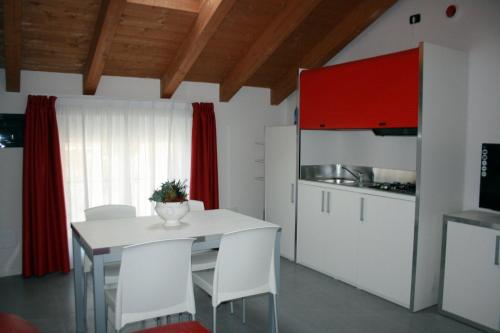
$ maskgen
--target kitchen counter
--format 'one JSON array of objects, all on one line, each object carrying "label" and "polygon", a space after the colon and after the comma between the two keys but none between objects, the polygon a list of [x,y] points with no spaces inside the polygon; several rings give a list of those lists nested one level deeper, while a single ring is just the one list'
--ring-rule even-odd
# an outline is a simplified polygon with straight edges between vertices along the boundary
[{"label": "kitchen counter", "polygon": [[299,183],[307,184],[316,186],[329,188],[367,194],[372,195],[390,198],[408,201],[415,202],[415,195],[411,195],[393,192],[382,190],[374,189],[367,187],[359,186],[356,184],[348,183],[350,184],[336,184],[328,183],[324,181],[320,180],[308,180],[300,179]]},{"label": "kitchen counter", "polygon": [[471,211],[466,211],[454,213],[446,214],[444,216],[444,220],[450,220],[467,224],[498,230],[500,230],[500,214],[478,211],[469,210]]}]

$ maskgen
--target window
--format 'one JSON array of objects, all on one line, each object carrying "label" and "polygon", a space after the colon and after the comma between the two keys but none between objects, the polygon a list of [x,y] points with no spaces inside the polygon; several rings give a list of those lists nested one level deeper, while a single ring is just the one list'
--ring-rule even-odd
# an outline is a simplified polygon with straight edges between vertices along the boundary
[{"label": "window", "polygon": [[84,209],[91,207],[108,204],[129,204],[136,207],[138,215],[151,215],[154,207],[148,200],[154,188],[167,179],[175,178],[188,180],[190,172],[192,115],[192,108],[190,104],[165,101],[126,101],[89,98],[59,98],[56,107],[59,131],[67,213],[68,220],[72,222],[84,220]]}]

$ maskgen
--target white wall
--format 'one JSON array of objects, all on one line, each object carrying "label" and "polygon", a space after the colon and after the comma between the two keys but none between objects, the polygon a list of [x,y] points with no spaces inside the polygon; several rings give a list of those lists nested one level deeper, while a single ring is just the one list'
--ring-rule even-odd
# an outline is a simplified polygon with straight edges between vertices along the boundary
[{"label": "white wall", "polygon": [[[263,147],[254,144],[264,140],[264,126],[285,124],[287,115],[284,106],[270,106],[269,89],[244,88],[228,103],[218,103],[218,84],[210,84],[183,82],[172,99],[188,102],[215,102],[217,127],[220,206],[224,208],[230,208],[255,217],[262,217],[263,212],[264,184],[254,178],[264,174],[263,165],[253,161],[263,156]],[[16,274],[21,273],[22,193],[22,149],[18,148],[0,149],[0,276]],[[5,93],[5,82],[3,68],[0,72],[0,113],[24,113],[28,94],[63,96],[81,95],[82,87],[82,75],[69,74],[23,71],[21,77],[21,93]],[[160,95],[160,80],[104,76],[101,80],[96,95],[115,98],[136,99],[158,99]]]},{"label": "white wall", "polygon": [[[328,65],[379,55],[416,47],[421,40],[439,45],[462,50],[468,53],[468,118],[466,134],[465,186],[463,202],[464,209],[478,209],[479,177],[480,145],[484,142],[500,142],[500,0],[400,0],[329,62]],[[444,14],[446,7],[452,3],[458,6],[457,15],[449,20]],[[409,16],[419,12],[423,17],[419,24],[409,26]],[[286,104],[296,104],[296,95],[291,95]],[[292,119],[289,114],[288,119]]]},{"label": "white wall", "polygon": [[372,131],[362,130],[364,131],[302,131],[301,161],[301,165],[309,165],[332,164],[340,163],[348,165],[368,166],[387,169],[394,169],[415,171],[416,161],[416,152],[417,140],[415,136],[409,137],[389,137],[375,136]]}]

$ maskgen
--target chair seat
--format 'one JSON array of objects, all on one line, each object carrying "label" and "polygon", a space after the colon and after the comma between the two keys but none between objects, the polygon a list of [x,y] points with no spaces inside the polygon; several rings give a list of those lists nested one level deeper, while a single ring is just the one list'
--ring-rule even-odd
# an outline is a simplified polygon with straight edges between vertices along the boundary
[{"label": "chair seat", "polygon": [[198,286],[207,293],[211,296],[213,295],[213,286],[214,270],[212,269],[210,270],[205,270],[201,271],[193,272],[192,276],[193,280],[193,283]]},{"label": "chair seat", "polygon": [[[0,313],[0,332],[19,333],[41,333],[41,331],[36,328],[26,321],[19,317],[15,315],[6,313]],[[176,330],[172,332],[177,332]],[[204,331],[198,331],[200,332],[204,332]],[[194,332],[199,332],[197,331],[193,331]],[[183,331],[178,331],[181,332]],[[186,331],[189,332],[191,331]]]},{"label": "chair seat", "polygon": [[218,251],[214,250],[209,251],[197,253],[193,253],[191,258],[192,270],[193,272],[211,269],[215,268],[215,264],[217,259]]},{"label": "chair seat", "polygon": [[[105,274],[105,285],[114,285],[118,283],[118,278],[120,267],[120,263],[118,262],[114,262],[112,263],[107,264],[104,266]],[[84,266],[84,272],[89,274],[92,270],[92,262],[85,255]]]},{"label": "chair seat", "polygon": [[146,330],[137,331],[134,333],[210,333],[210,331],[194,320],[189,322],[184,322],[172,324],[164,326],[145,329]]}]

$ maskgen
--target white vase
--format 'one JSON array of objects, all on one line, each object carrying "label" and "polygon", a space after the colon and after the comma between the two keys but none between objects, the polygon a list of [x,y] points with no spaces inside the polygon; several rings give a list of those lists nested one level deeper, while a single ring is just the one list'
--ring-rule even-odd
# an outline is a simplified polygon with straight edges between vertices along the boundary
[{"label": "white vase", "polygon": [[189,210],[188,206],[187,201],[182,202],[165,202],[167,203],[158,202],[156,203],[155,210],[157,213],[165,222],[164,224],[167,226],[175,226],[180,225],[179,219],[183,217]]}]

